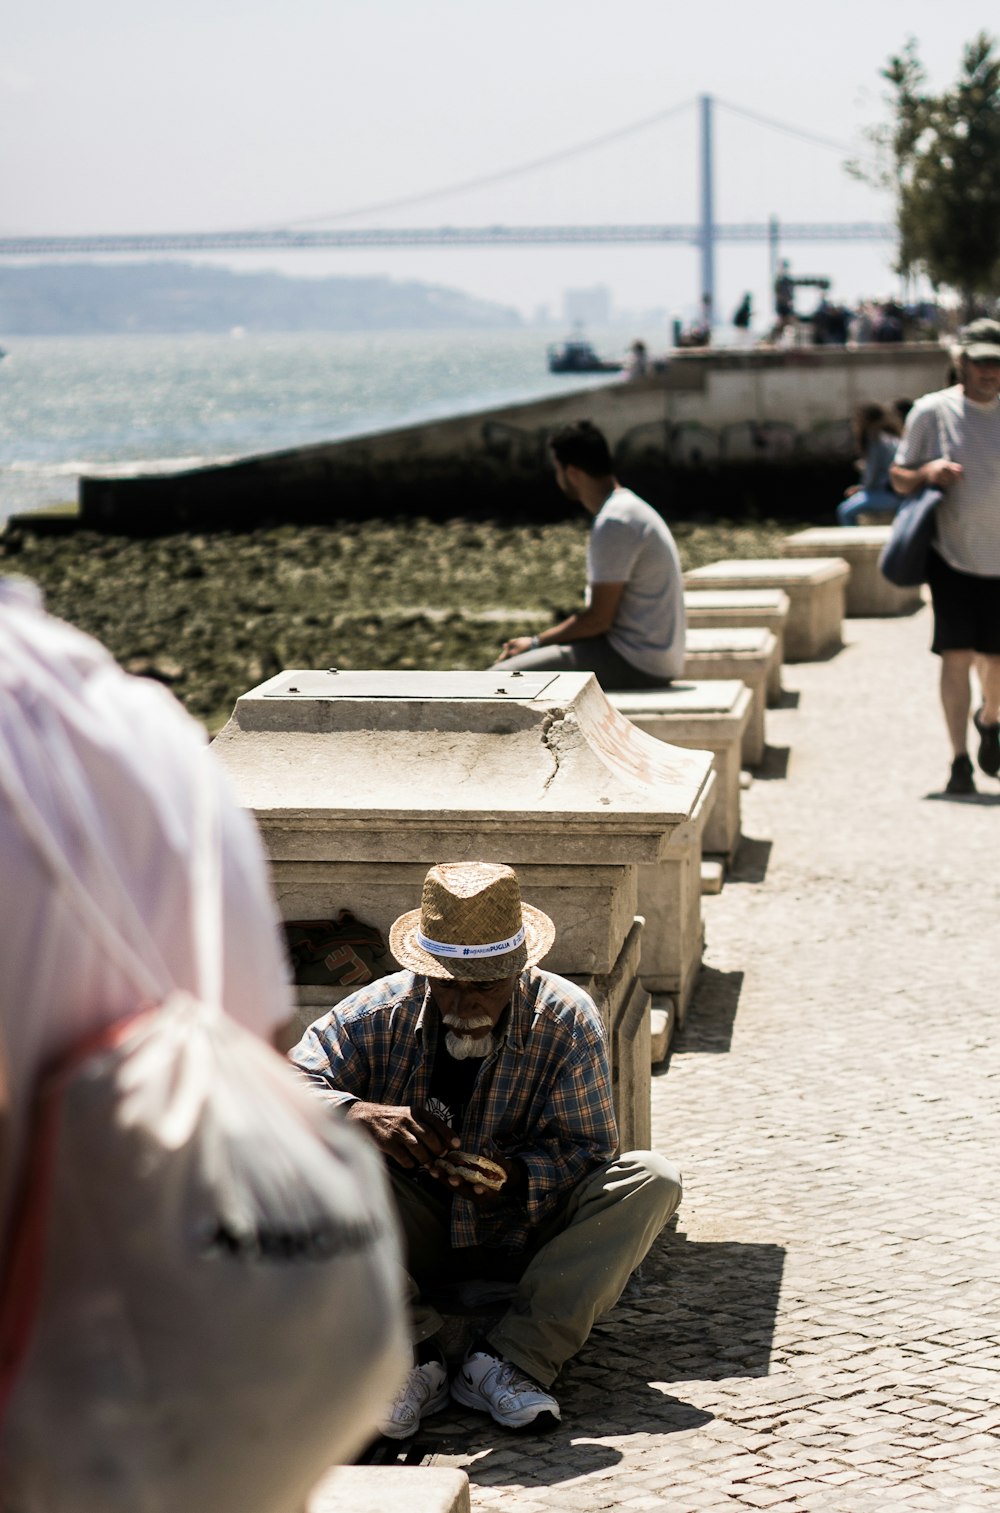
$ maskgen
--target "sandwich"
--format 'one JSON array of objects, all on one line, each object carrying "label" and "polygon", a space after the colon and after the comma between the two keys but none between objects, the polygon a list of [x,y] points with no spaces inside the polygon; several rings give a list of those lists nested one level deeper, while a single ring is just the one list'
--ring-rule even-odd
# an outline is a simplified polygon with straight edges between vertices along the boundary
[{"label": "sandwich", "polygon": [[454,1149],[439,1157],[435,1163],[438,1168],[449,1175],[459,1177],[471,1185],[481,1186],[497,1192],[505,1183],[507,1179],[506,1171],[496,1162],[486,1157],[458,1149]]}]

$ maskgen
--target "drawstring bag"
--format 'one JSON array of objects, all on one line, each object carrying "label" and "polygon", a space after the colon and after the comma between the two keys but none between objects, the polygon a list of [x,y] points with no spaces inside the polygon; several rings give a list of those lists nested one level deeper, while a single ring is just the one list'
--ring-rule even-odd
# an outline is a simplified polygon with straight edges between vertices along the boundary
[{"label": "drawstring bag", "polygon": [[[80,882],[19,784],[0,742],[0,787],[60,888],[136,988],[137,1012],[74,1051],[43,1083],[0,1301],[0,1508],[5,1513],[299,1513],[322,1472],[364,1443],[405,1368],[398,1247],[378,1154],[322,1106],[276,1052],[221,1011],[220,880],[215,815],[204,814],[192,860],[199,980],[197,998],[166,983],[156,946],[137,917],[119,934]],[[201,783],[198,802],[210,811],[208,784]]]}]

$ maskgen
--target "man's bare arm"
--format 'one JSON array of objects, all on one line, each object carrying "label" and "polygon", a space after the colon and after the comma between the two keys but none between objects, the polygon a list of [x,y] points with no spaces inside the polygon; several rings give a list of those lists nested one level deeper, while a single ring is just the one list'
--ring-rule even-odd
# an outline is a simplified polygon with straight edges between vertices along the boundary
[{"label": "man's bare arm", "polygon": [[964,475],[961,465],[945,458],[938,457],[915,468],[907,468],[894,463],[890,470],[890,477],[894,491],[901,495],[908,496],[920,489],[930,487],[946,490]]},{"label": "man's bare arm", "polygon": [[[558,624],[539,633],[536,644],[541,647],[564,644],[605,634],[613,627],[626,583],[601,583],[591,585],[589,605]],[[500,660],[504,660],[532,648],[532,637],[520,636],[511,639],[504,644]]]}]

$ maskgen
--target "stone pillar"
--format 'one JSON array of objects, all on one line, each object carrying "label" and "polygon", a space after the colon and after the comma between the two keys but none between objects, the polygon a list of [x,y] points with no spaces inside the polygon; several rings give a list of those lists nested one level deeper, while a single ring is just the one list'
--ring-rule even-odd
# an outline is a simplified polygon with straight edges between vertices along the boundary
[{"label": "stone pillar", "polygon": [[[286,671],[243,696],[214,746],[243,805],[254,813],[271,859],[276,896],[285,919],[332,918],[344,907],[387,937],[393,919],[418,904],[424,872],[432,863],[474,859],[510,863],[518,870],[524,897],[551,915],[558,933],[543,967],[583,983],[596,999],[609,1031],[623,1147],[649,1131],[648,1001],[640,984],[641,919],[637,920],[639,868],[676,865],[672,838],[697,812],[712,781],[712,754],[672,747],[643,733],[613,709],[591,674],[342,672]],[[345,992],[313,987],[300,996],[306,1024]]]}]

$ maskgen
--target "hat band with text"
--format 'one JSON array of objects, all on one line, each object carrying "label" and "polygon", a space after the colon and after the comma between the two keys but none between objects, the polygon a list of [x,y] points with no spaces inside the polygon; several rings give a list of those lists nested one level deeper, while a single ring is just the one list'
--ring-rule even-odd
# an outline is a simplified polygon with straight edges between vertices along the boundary
[{"label": "hat band with text", "polygon": [[474,957],[487,957],[506,954],[520,946],[525,941],[525,930],[523,925],[515,935],[506,940],[476,945],[466,945],[438,942],[427,937],[417,929],[415,936],[418,945],[428,953],[436,956],[469,958]]}]

